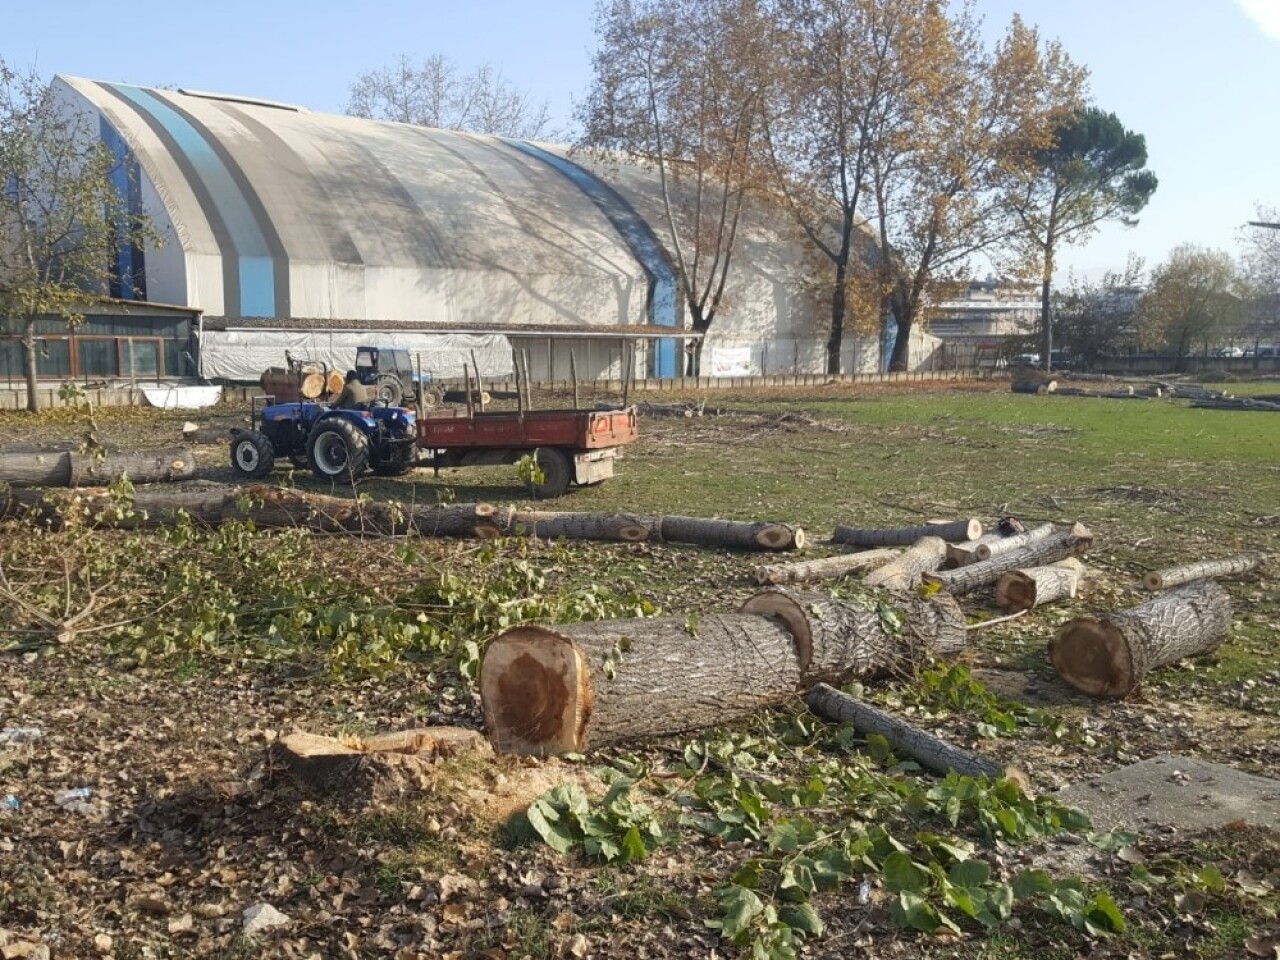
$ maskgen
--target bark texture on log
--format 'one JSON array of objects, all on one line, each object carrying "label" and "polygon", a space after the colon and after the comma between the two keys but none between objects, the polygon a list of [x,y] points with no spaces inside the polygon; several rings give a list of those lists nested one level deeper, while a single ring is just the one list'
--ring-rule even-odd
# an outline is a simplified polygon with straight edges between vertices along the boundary
[{"label": "bark texture on log", "polygon": [[791,635],[783,625],[769,618],[745,614],[703,616],[695,622],[673,618],[609,621],[553,626],[521,626],[506,631],[493,640],[485,653],[480,680],[485,726],[499,752],[539,755],[575,752],[623,740],[662,736],[718,725],[756,712],[795,695],[801,678]]},{"label": "bark texture on log", "polygon": [[491,748],[478,731],[457,727],[429,727],[395,732],[356,741],[348,741],[302,733],[291,734],[273,744],[268,753],[272,768],[284,772],[310,792],[356,807],[389,801],[424,788],[430,783],[433,766],[440,760],[471,753],[490,753]]},{"label": "bark texture on log", "polygon": [[901,552],[893,549],[878,549],[786,564],[762,565],[755,568],[754,575],[756,582],[762,585],[777,585],[806,581],[838,579],[850,573],[874,568],[896,558]]},{"label": "bark texture on log", "polygon": [[1049,645],[1049,656],[1058,674],[1074,687],[1091,696],[1121,698],[1134,691],[1150,671],[1189,656],[1214,650],[1230,633],[1233,609],[1229,595],[1216,582],[1203,580],[1164,593],[1135,608],[1097,618],[1078,618],[1063,625]]},{"label": "bark texture on log", "polygon": [[939,569],[946,557],[946,542],[940,538],[931,536],[922,538],[895,559],[873,571],[864,578],[864,584],[873,587],[881,587],[899,593],[906,593],[914,590],[924,574]]},{"label": "bark texture on log", "polygon": [[28,453],[0,453],[0,481],[14,487],[47,486],[81,487],[110,484],[125,475],[134,483],[146,483],[187,480],[195,476],[194,452],[186,446],[141,452],[106,452],[101,455],[71,451]]},{"label": "bark texture on log", "polygon": [[1253,571],[1259,564],[1259,557],[1251,555],[1238,555],[1232,557],[1198,562],[1149,572],[1143,576],[1143,586],[1150,591],[1160,591],[1198,580],[1205,579],[1213,579],[1236,576]]},{"label": "bark texture on log", "polygon": [[900,528],[857,528],[849,526],[837,526],[832,535],[833,542],[863,547],[910,546],[925,537],[936,537],[955,542],[976,540],[983,535],[983,526],[980,520],[971,518],[965,520],[942,522],[932,522],[917,526]]},{"label": "bark texture on log", "polygon": [[1001,576],[996,585],[995,598],[997,605],[1007,611],[1016,612],[1026,610],[1061,599],[1071,599],[1076,597],[1084,572],[1084,564],[1076,558],[1070,557],[1053,565],[1012,570]]},{"label": "bark texture on log", "polygon": [[800,527],[785,523],[737,521],[678,516],[664,516],[660,518],[656,539],[668,542],[678,542],[735,549],[780,551],[799,550],[805,546],[806,536]]},{"label": "bark texture on log", "polygon": [[508,509],[500,512],[494,519],[504,535],[522,535],[554,540],[559,538],[596,541],[641,542],[650,539],[659,522],[657,518],[636,515],[587,512],[555,512]]},{"label": "bark texture on log", "polygon": [[938,774],[955,773],[976,778],[982,776],[994,781],[1006,776],[1005,768],[988,758],[949,743],[894,716],[862,702],[825,684],[821,684],[808,692],[805,699],[810,711],[829,722],[850,722],[859,733],[882,735],[896,754],[914,759],[926,769]]},{"label": "bark texture on log", "polygon": [[1060,532],[1027,545],[1017,552],[1003,554],[958,569],[923,573],[922,579],[927,584],[934,584],[955,595],[962,595],[996,581],[1009,570],[1047,565],[1069,557],[1082,555],[1091,547],[1093,538],[1091,533],[1079,523],[1069,531]]},{"label": "bark texture on log", "polygon": [[874,594],[854,599],[837,599],[830,596],[775,589],[755,594],[741,608],[741,612],[777,618],[793,636],[804,687],[822,681],[840,684],[855,676],[866,677],[928,662],[935,657],[954,654],[966,647],[965,616],[956,601],[947,594],[926,600],[913,597],[897,600],[890,606]]},{"label": "bark texture on log", "polygon": [[1053,535],[1056,529],[1052,523],[1046,523],[1027,531],[994,541],[990,541],[979,544],[975,549],[975,561],[983,561],[1002,554],[1016,552],[1030,544]]}]

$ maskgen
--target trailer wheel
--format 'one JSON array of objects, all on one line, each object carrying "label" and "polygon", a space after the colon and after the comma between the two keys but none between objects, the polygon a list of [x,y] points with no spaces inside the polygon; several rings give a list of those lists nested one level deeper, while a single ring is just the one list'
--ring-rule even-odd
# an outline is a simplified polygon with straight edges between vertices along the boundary
[{"label": "trailer wheel", "polygon": [[308,462],[318,478],[329,480],[354,480],[366,471],[369,461],[369,446],[367,437],[352,423],[343,419],[331,418],[321,420],[312,428],[307,441]]},{"label": "trailer wheel", "polygon": [[560,497],[567,491],[573,476],[572,464],[567,454],[559,448],[547,447],[537,449],[535,460],[543,475],[543,481],[532,485],[533,496],[538,499],[550,499]]},{"label": "trailer wheel", "polygon": [[389,477],[401,476],[415,467],[417,459],[417,448],[411,444],[394,444],[388,452],[388,456],[384,459],[375,458],[371,464],[374,473],[380,476]]},{"label": "trailer wheel", "polygon": [[250,479],[259,479],[269,474],[274,467],[274,451],[271,441],[258,430],[238,432],[232,439],[230,447],[230,456],[232,467],[240,476]]}]

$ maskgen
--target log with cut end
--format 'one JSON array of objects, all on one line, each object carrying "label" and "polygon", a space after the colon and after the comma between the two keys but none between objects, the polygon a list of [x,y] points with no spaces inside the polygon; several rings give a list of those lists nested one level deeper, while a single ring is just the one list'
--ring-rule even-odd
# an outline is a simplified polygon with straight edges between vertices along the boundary
[{"label": "log with cut end", "polygon": [[1011,389],[1013,393],[1039,395],[1054,393],[1057,389],[1057,383],[1053,380],[1029,379],[1031,380],[1016,380],[1012,382]]},{"label": "log with cut end", "polygon": [[1046,566],[1012,570],[1002,575],[996,584],[995,597],[997,605],[1005,610],[1014,612],[1026,610],[1061,599],[1071,599],[1076,597],[1084,572],[1084,564],[1076,558],[1069,557],[1057,563]]},{"label": "log with cut end", "polygon": [[114,451],[83,452],[66,450],[34,453],[0,452],[0,482],[14,487],[49,486],[79,487],[111,484],[126,475],[132,483],[150,483],[187,480],[195,476],[194,452],[186,446],[138,452]]},{"label": "log with cut end", "polygon": [[584,512],[565,512],[531,511],[508,509],[495,516],[495,522],[504,535],[529,536],[552,540],[559,539],[624,542],[641,542],[649,539],[658,523],[657,518],[628,514]]},{"label": "log with cut end", "polygon": [[1190,656],[1213,651],[1230,633],[1233,611],[1229,594],[1214,581],[1201,580],[1162,594],[1137,607],[1097,618],[1078,618],[1063,625],[1049,644],[1049,656],[1058,674],[1072,686],[1091,696],[1121,698],[1133,692],[1150,671]]},{"label": "log with cut end", "polygon": [[302,733],[288,735],[275,742],[267,753],[273,769],[285,772],[307,790],[346,805],[362,806],[374,802],[385,802],[429,785],[432,767],[441,760],[472,753],[487,754],[492,750],[479,731],[458,727],[427,727],[400,731],[359,739],[339,739]]},{"label": "log with cut end", "polygon": [[755,568],[754,575],[756,582],[762,585],[777,585],[807,581],[839,579],[851,573],[875,568],[896,558],[901,552],[893,549],[876,549],[793,563],[762,565]]},{"label": "log with cut end", "polygon": [[805,688],[819,681],[842,683],[855,676],[864,677],[920,665],[937,657],[953,655],[964,649],[966,642],[964,614],[954,599],[945,594],[928,600],[910,596],[888,605],[883,595],[873,593],[847,599],[773,588],[749,598],[739,612],[772,617],[784,624],[793,638]]},{"label": "log with cut end", "polygon": [[985,777],[992,781],[1003,778],[1012,780],[1025,790],[1027,786],[1025,777],[1014,769],[1005,767],[988,758],[949,743],[894,716],[860,701],[825,684],[820,684],[806,694],[806,704],[813,713],[831,722],[852,724],[860,734],[883,736],[895,754],[916,760],[924,768],[938,774],[954,773],[971,777]]},{"label": "log with cut end", "polygon": [[1237,576],[1255,570],[1259,563],[1259,557],[1251,555],[1239,555],[1233,557],[1204,561],[1147,572],[1143,578],[1143,585],[1150,591],[1164,590],[1201,579],[1213,579]]},{"label": "log with cut end", "polygon": [[1002,554],[1016,552],[1038,540],[1044,539],[1054,534],[1056,527],[1050,523],[1046,523],[1026,531],[992,541],[985,541],[978,544],[974,551],[974,561],[983,561]]},{"label": "log with cut end", "polygon": [[837,526],[832,535],[833,542],[862,547],[910,546],[924,537],[936,537],[955,542],[976,540],[983,535],[983,526],[980,520],[972,518],[958,521],[938,521],[910,527],[894,528],[857,528],[849,526]]},{"label": "log with cut end", "polygon": [[806,544],[806,535],[800,527],[788,523],[739,521],[678,516],[662,516],[659,521],[655,539],[670,542],[676,542],[732,549],[778,551],[801,550]]},{"label": "log with cut end", "polygon": [[1005,553],[967,566],[945,571],[926,572],[921,576],[925,585],[934,585],[955,595],[962,595],[999,580],[1001,576],[1010,570],[1043,566],[1074,556],[1082,555],[1092,546],[1093,536],[1082,524],[1075,524],[1071,530],[1058,532],[1048,537],[1036,540],[1013,553]]},{"label": "log with cut end", "polygon": [[1004,534],[994,531],[983,535],[977,539],[947,544],[944,567],[949,568],[965,566],[978,560],[978,548],[1006,538]]},{"label": "log with cut end", "polygon": [[801,678],[791,635],[782,624],[769,618],[746,614],[727,614],[688,619],[664,618],[595,622],[554,626],[522,626],[507,630],[491,642],[483,660],[480,683],[485,725],[497,751],[538,756],[574,752],[623,740],[661,736],[714,726],[755,713],[795,695]]},{"label": "log with cut end", "polygon": [[864,584],[871,587],[880,587],[900,593],[910,592],[918,586],[924,574],[940,569],[946,555],[946,542],[939,537],[929,536],[921,539],[895,559],[873,571],[864,578]]}]

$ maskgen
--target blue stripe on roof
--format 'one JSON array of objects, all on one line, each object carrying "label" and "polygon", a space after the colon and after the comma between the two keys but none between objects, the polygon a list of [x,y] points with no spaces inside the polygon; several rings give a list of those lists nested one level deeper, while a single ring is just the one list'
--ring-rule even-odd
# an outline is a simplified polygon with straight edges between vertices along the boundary
[{"label": "blue stripe on roof", "polygon": [[[654,231],[619,192],[582,167],[558,155],[521,140],[502,138],[503,142],[550,165],[568,178],[593,201],[622,237],[649,277],[648,320],[655,325],[677,327],[681,325],[677,282],[666,252]],[[663,338],[657,342],[654,373],[658,378],[677,377],[677,345],[675,340]]]},{"label": "blue stripe on roof", "polygon": [[240,313],[246,316],[274,316],[276,312],[273,263],[269,246],[244,196],[229,171],[208,140],[185,118],[162,100],[144,89],[120,84],[108,84],[110,88],[156,120],[184,153],[206,187],[226,225],[238,256],[241,282]]}]

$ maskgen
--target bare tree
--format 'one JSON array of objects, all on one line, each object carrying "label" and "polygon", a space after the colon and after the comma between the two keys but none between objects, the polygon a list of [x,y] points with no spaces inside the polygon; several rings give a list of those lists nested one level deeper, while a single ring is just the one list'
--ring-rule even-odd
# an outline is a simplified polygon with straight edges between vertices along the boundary
[{"label": "bare tree", "polygon": [[1240,230],[1241,256],[1241,279],[1247,297],[1245,323],[1241,333],[1256,347],[1265,342],[1280,344],[1280,209],[1259,204],[1256,208],[1256,220]]},{"label": "bare tree", "polygon": [[147,217],[132,211],[113,180],[119,162],[100,141],[96,123],[60,102],[52,88],[34,71],[17,71],[0,59],[0,332],[16,332],[22,345],[29,411],[38,410],[36,323],[46,317],[63,317],[71,327],[82,319],[80,311],[91,296],[103,293],[114,279],[130,286],[139,278],[120,277],[118,251],[124,246],[156,245],[159,241]]},{"label": "bare tree", "polygon": [[351,84],[346,112],[355,116],[529,140],[553,138],[558,133],[552,128],[549,104],[518,88],[505,78],[501,69],[485,64],[468,73],[443,55],[434,54],[417,63],[403,54],[391,66],[363,73]]},{"label": "bare tree", "polygon": [[1123,270],[1108,270],[1096,281],[1071,276],[1056,305],[1056,322],[1059,343],[1087,368],[1091,367],[1101,358],[1136,344],[1139,332],[1138,317],[1142,293],[1144,260],[1131,254]]},{"label": "bare tree", "polygon": [[[646,165],[656,171],[675,269],[694,332],[705,333],[726,301],[726,286],[745,204],[760,183],[761,117],[771,78],[770,24],[753,0],[603,0],[597,11],[598,50],[593,59],[593,85],[580,110],[584,149]],[[691,358],[689,372],[696,375],[700,361],[700,339]]]}]

